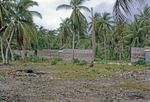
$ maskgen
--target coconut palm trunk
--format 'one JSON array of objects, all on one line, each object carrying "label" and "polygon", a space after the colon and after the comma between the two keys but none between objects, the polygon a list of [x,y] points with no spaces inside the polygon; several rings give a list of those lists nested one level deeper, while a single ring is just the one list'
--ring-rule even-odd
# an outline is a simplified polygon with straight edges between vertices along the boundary
[{"label": "coconut palm trunk", "polygon": [[[11,60],[14,61],[14,54],[11,47],[11,43],[8,47],[11,55]],[[8,40],[7,43],[8,45]]]},{"label": "coconut palm trunk", "polygon": [[95,21],[94,17],[93,8],[91,8],[92,22],[92,28],[93,26],[92,33],[92,62],[93,64],[95,60],[96,50],[96,43],[95,39],[96,41],[95,30]]},{"label": "coconut palm trunk", "polygon": [[73,33],[73,37],[72,46],[72,58],[74,61],[75,57],[75,33]]},{"label": "coconut palm trunk", "polygon": [[105,60],[105,64],[107,61],[107,47],[106,40],[106,36],[104,36],[104,48]]},{"label": "coconut palm trunk", "polygon": [[[5,56],[5,64],[9,64],[8,58],[9,50],[10,50],[12,56],[11,57],[13,57],[13,52],[12,54],[11,46],[10,46],[14,33],[14,31],[12,31],[10,36],[9,41],[5,41],[7,42],[7,46]],[[12,59],[13,59],[14,58],[12,58]]]},{"label": "coconut palm trunk", "polygon": [[3,42],[2,37],[0,37],[1,47],[1,52],[3,63],[4,64],[5,64],[5,60],[4,53]]},{"label": "coconut palm trunk", "polygon": [[0,36],[1,48],[1,54],[3,62],[4,65],[5,63],[5,57],[3,44],[3,40],[2,36],[3,38],[3,33],[7,27],[6,25],[5,27],[1,27],[0,32],[1,35]]}]

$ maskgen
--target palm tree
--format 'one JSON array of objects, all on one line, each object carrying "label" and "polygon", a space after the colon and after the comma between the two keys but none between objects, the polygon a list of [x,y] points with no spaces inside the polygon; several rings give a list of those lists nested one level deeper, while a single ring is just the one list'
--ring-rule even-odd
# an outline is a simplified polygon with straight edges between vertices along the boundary
[{"label": "palm tree", "polygon": [[48,37],[46,37],[48,32],[49,31],[42,26],[41,26],[36,29],[38,29],[37,32],[38,45],[38,49],[43,49],[48,47],[48,39],[47,41]]},{"label": "palm tree", "polygon": [[142,21],[139,21],[136,17],[135,20],[129,27],[129,31],[127,33],[129,34],[125,37],[128,39],[130,38],[130,40],[129,40],[131,44],[131,47],[143,47],[146,45],[144,44],[146,41],[146,37],[149,31],[148,31],[147,27],[143,25],[144,24],[140,22]]},{"label": "palm tree", "polygon": [[24,60],[25,55],[25,51],[26,47],[30,44],[31,40],[31,37],[34,41],[37,39],[34,39],[36,35],[36,29],[33,23],[33,15],[35,15],[39,17],[41,17],[40,13],[39,13],[35,11],[30,11],[29,8],[33,6],[38,6],[37,2],[35,2],[31,0],[18,0],[14,2],[13,1],[13,6],[9,7],[11,8],[11,13],[9,15],[9,19],[12,20],[8,23],[8,27],[6,29],[4,33],[6,34],[4,34],[5,36],[6,42],[8,42],[6,49],[6,53],[5,56],[6,62],[4,63],[8,63],[8,50],[9,52],[8,48],[10,48],[10,45],[13,37],[15,37],[16,38],[18,43],[23,51],[22,52],[22,56]]},{"label": "palm tree", "polygon": [[111,34],[112,39],[111,40],[111,45],[112,43],[110,51],[112,52],[112,54],[111,57],[112,55],[115,59],[119,60],[118,59],[121,61],[125,56],[125,45],[126,41],[130,40],[129,39],[125,39],[125,36],[129,35],[127,33],[128,27],[129,29],[128,24],[124,23],[120,23],[122,24],[116,24],[113,29],[112,36]]},{"label": "palm tree", "polygon": [[37,28],[37,40],[38,38],[37,43],[37,48],[40,49],[57,49],[61,47],[62,46],[61,43],[58,31],[54,30],[50,30],[46,29],[42,26],[38,27]]},{"label": "palm tree", "polygon": [[143,43],[144,46],[146,46],[150,45],[150,40],[149,42],[150,34],[149,30],[150,28],[150,7],[147,3],[144,8],[140,13],[139,15],[136,15],[137,18],[140,23],[143,27],[143,33],[145,41]]},{"label": "palm tree", "polygon": [[56,9],[56,10],[65,9],[71,9],[73,10],[70,18],[71,22],[71,26],[73,33],[73,40],[72,45],[73,43],[72,47],[73,51],[73,58],[74,60],[74,56],[75,42],[76,36],[77,36],[79,41],[80,37],[80,36],[86,32],[86,29],[85,24],[87,27],[87,22],[86,17],[82,14],[81,10],[87,11],[91,11],[86,7],[81,5],[86,1],[89,1],[87,0],[71,0],[70,3],[71,4],[65,4],[59,5]]},{"label": "palm tree", "polygon": [[72,36],[71,26],[71,22],[69,18],[64,19],[66,20],[62,20],[62,23],[60,23],[60,26],[59,30],[60,38],[63,46],[65,44],[70,45],[70,39]]},{"label": "palm tree", "polygon": [[11,9],[10,8],[12,5],[12,1],[10,0],[1,0],[0,3],[0,36],[1,48],[1,52],[3,63],[5,63],[5,58],[4,51],[5,53],[4,49],[3,45],[4,47],[3,39],[3,35],[5,34],[3,34],[5,31],[7,27],[6,25],[8,21],[11,21],[7,18],[9,18],[10,11]]},{"label": "palm tree", "polygon": [[111,18],[112,18],[110,14],[110,13],[105,12],[101,14],[99,14],[99,19],[97,21],[97,25],[99,34],[96,36],[99,36],[99,41],[101,42],[104,49],[104,55],[105,57],[104,56],[105,60],[106,61],[108,53],[108,47],[109,39],[110,35],[109,34],[111,30],[113,22]]},{"label": "palm tree", "polygon": [[[107,52],[109,37],[110,39],[110,35],[108,35],[110,32],[112,28],[112,24],[114,23],[112,20],[112,18],[110,14],[110,13],[105,12],[101,14],[99,13],[97,13],[93,14],[92,20],[93,21],[89,23],[90,27],[89,25],[89,30],[93,29],[92,30],[92,35],[95,35],[96,37],[93,36],[92,39],[93,39],[93,43],[95,42],[97,43],[97,47],[95,47],[95,49],[97,48],[97,50],[101,50],[98,48],[104,48],[103,51],[104,51],[105,59],[106,61],[107,54],[108,50]],[[96,46],[96,44],[93,44],[93,46]],[[99,52],[101,51],[96,51],[96,53]],[[94,37],[95,39],[97,41],[94,41]],[[101,45],[102,47],[99,46]]]},{"label": "palm tree", "polygon": [[96,20],[94,16],[93,8],[91,8],[91,15],[92,19],[91,17],[92,22],[90,22],[90,26],[89,30],[93,29],[92,30],[92,51],[93,49],[92,53],[93,51],[92,56],[92,61],[91,66],[95,65],[94,64],[95,59],[96,55],[96,24],[95,26],[96,22],[95,20]]}]

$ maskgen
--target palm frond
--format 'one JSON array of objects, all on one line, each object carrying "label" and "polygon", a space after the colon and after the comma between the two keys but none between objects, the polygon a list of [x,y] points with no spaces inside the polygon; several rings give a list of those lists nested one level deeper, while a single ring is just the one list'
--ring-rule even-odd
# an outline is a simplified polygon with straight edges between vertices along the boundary
[{"label": "palm frond", "polygon": [[84,3],[88,1],[91,1],[89,0],[75,0],[78,1],[78,5],[82,5]]},{"label": "palm frond", "polygon": [[[127,6],[124,6],[129,4],[124,4],[125,2],[122,2],[123,0],[116,0],[115,4],[113,8],[113,13],[116,21],[119,22],[124,21],[125,17],[126,18],[122,10],[124,10],[126,11],[130,9],[127,8],[127,10],[126,9]],[[122,7],[123,7],[123,8],[122,9]],[[121,2],[120,2],[120,1],[121,1]],[[123,3],[123,4],[122,4],[122,3]]]},{"label": "palm frond", "polygon": [[40,13],[36,11],[29,11],[32,15],[38,17],[42,19],[42,17],[41,13]]},{"label": "palm frond", "polygon": [[89,12],[90,12],[90,9],[87,7],[83,6],[79,6],[79,9]]},{"label": "palm frond", "polygon": [[4,41],[8,39],[9,39],[9,37],[13,31],[14,30],[13,27],[14,29],[13,22],[10,22],[5,30],[3,35],[3,39]]},{"label": "palm frond", "polygon": [[71,9],[72,7],[71,6],[66,4],[61,4],[63,5],[59,5],[56,9],[56,10],[65,9]]},{"label": "palm frond", "polygon": [[130,11],[134,1],[138,1],[138,2],[142,3],[146,0],[116,0],[113,10],[113,13],[115,17],[116,22],[117,21],[124,21],[126,17],[125,15],[127,14],[131,14],[131,11]]}]

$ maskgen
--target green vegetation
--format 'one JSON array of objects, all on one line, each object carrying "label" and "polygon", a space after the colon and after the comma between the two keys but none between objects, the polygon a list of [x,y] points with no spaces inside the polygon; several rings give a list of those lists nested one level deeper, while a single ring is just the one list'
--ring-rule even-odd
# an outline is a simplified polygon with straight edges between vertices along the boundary
[{"label": "green vegetation", "polygon": [[[142,47],[149,46],[150,44],[149,25],[150,25],[149,21],[150,15],[149,17],[150,11],[149,6],[147,5],[136,15],[134,15],[134,20],[131,22],[124,22],[123,19],[125,19],[122,14],[118,9],[118,7],[123,8],[123,10],[128,11],[130,10],[126,8],[130,6],[125,6],[124,4],[128,5],[131,1],[126,0],[128,1],[117,0],[116,3],[114,13],[116,10],[116,16],[117,21],[113,19],[113,15],[107,12],[101,13],[95,12],[90,22],[89,25],[83,22],[84,20],[79,21],[76,23],[80,23],[83,24],[82,27],[77,27],[77,29],[73,29],[74,24],[72,23],[77,19],[70,17],[72,18],[67,18],[62,20],[62,23],[61,23],[59,28],[54,32],[48,31],[46,29],[45,33],[41,33],[41,35],[46,34],[48,35],[45,36],[51,36],[52,40],[48,40],[51,41],[51,46],[50,43],[46,40],[44,40],[48,43],[44,45],[49,45],[46,47],[39,47],[41,48],[62,49],[67,48],[88,49],[92,49],[92,35],[94,30],[95,36],[96,36],[94,40],[96,41],[96,58],[97,58],[105,63],[110,60],[113,61],[117,61],[119,60],[120,62],[129,61],[130,59],[131,54],[130,53],[131,47]],[[75,3],[79,1],[72,2],[75,0],[71,0],[73,1],[68,5],[61,5],[56,9],[71,9],[71,6],[75,6],[75,5],[71,3]],[[75,15],[75,10],[73,10],[72,15]],[[76,32],[77,32],[74,39],[73,39],[75,31]],[[48,33],[46,32],[51,32],[51,34],[47,34]],[[80,30],[84,31],[86,32],[80,32]],[[82,25],[79,24],[75,24],[80,26]],[[84,18],[80,17],[78,18],[82,19]],[[42,39],[41,44],[43,41]],[[121,2],[118,1],[123,1]],[[93,24],[94,21],[94,26]],[[75,47],[72,46],[74,45]]]},{"label": "green vegetation", "polygon": [[31,62],[38,63],[45,62],[49,62],[50,60],[50,59],[38,56],[34,55],[26,56],[23,60],[22,57],[20,55],[14,54],[14,60],[17,61],[22,61]]},{"label": "green vegetation", "polygon": [[56,73],[57,77],[65,79],[64,78],[70,79],[71,77],[71,79],[78,78],[97,78],[106,77],[110,77],[118,73],[120,73],[121,74],[130,72],[137,73],[142,71],[145,70],[146,67],[138,66],[133,66],[123,65],[125,66],[119,65],[112,65],[100,64],[96,64],[94,68],[89,68],[87,63],[87,65],[81,65],[83,66],[68,64],[64,65],[60,64],[58,64],[54,66],[53,65],[52,70]]},{"label": "green vegetation", "polygon": [[150,91],[150,85],[139,82],[133,81],[135,80],[132,80],[125,82],[117,86],[118,87],[130,89],[138,89],[139,90]]},{"label": "green vegetation", "polygon": [[73,64],[79,65],[80,66],[87,65],[87,61],[83,60],[75,59],[73,60]]},{"label": "green vegetation", "polygon": [[23,53],[22,54],[22,58],[24,58],[26,54],[25,50],[34,40],[36,43],[36,31],[37,31],[34,23],[33,22],[33,15],[35,15],[41,18],[41,14],[36,11],[30,11],[29,8],[33,6],[38,6],[38,3],[34,1],[30,0],[1,0],[0,3],[0,25],[1,33],[0,31],[1,37],[0,36],[1,44],[1,53],[2,59],[4,64],[8,64],[10,59],[9,57],[9,53],[11,56],[11,60],[15,59],[14,58],[13,53],[11,46],[12,42],[18,45],[21,49]]},{"label": "green vegetation", "polygon": [[[33,20],[35,15],[36,16],[42,19],[42,15],[37,11],[33,11],[32,6],[38,6],[37,0],[0,0],[0,73],[0,91],[0,101],[20,101],[49,101],[47,100],[56,101],[66,100],[69,101],[78,101],[91,100],[95,100],[102,98],[103,101],[119,101],[127,99],[131,100],[130,95],[136,94],[132,100],[136,101],[141,98],[136,97],[139,93],[143,96],[142,100],[146,101],[150,90],[149,80],[146,79],[149,74],[150,68],[146,65],[145,59],[141,59],[133,65],[128,64],[131,58],[131,47],[150,47],[150,5],[143,3],[144,8],[140,8],[136,14],[132,16],[131,8],[132,4],[141,3],[148,0],[116,0],[114,5],[113,12],[99,12],[98,8],[96,12],[93,8],[86,7],[84,3],[90,0],[69,0],[70,4],[61,4],[55,9],[58,10],[67,9],[72,11],[70,17],[65,19],[61,19],[60,26],[56,29],[51,30],[35,24]],[[83,60],[76,59],[74,55],[75,49],[92,49],[92,61],[90,62]],[[47,54],[48,50],[61,50],[64,49],[72,49],[72,60],[66,61],[59,57],[48,58],[54,55],[64,57],[69,57],[54,51],[53,54]],[[43,51],[45,55],[41,57],[38,51]],[[51,17],[50,19],[46,22],[52,22]],[[85,56],[89,58],[89,53]],[[49,1],[43,0],[44,3]],[[142,91],[149,91],[145,93]],[[147,98],[143,97],[145,94]],[[134,89],[129,91],[128,89]],[[52,8],[50,7],[45,9]],[[128,20],[129,18],[133,19]]]},{"label": "green vegetation", "polygon": [[[123,75],[129,73],[131,73],[131,75],[134,75],[142,72],[149,69],[149,67],[143,66],[120,65],[112,64],[94,64],[96,65],[92,68],[89,67],[89,64],[80,64],[80,65],[77,63],[82,63],[80,62],[76,63],[78,64],[69,63],[71,62],[66,62],[58,60],[54,60],[57,61],[52,63],[48,62],[44,63],[46,62],[37,63],[27,62],[27,63],[19,61],[20,62],[13,62],[11,68],[10,68],[6,66],[1,66],[0,72],[0,76],[4,76],[8,75],[9,72],[14,70],[22,72],[40,72],[40,71],[48,73],[57,79],[73,79],[84,78],[97,79],[105,77],[110,77],[118,75]],[[85,61],[81,62],[83,63]]]},{"label": "green vegetation", "polygon": [[33,55],[32,55],[28,57],[25,57],[25,61],[30,62],[38,62],[36,63],[45,62],[49,62],[49,59],[37,56]]},{"label": "green vegetation", "polygon": [[144,59],[140,59],[136,62],[134,63],[137,65],[146,65],[146,60]]},{"label": "green vegetation", "polygon": [[[30,8],[34,6],[38,6],[38,3],[36,1],[28,0],[0,0],[0,30],[1,58],[3,64],[8,64],[12,61],[17,60],[27,60],[32,62],[45,61],[47,60],[39,57],[33,56],[27,57],[27,50],[34,50],[36,55],[38,49],[63,49],[67,48],[71,49],[93,49],[94,53],[96,50],[96,56],[93,52],[93,60],[98,58],[105,63],[108,61],[126,61],[130,60],[130,52],[131,47],[141,47],[150,46],[150,6],[147,4],[138,14],[134,15],[134,19],[130,22],[126,22],[126,14],[131,13],[130,9],[130,5],[133,1],[138,2],[138,0],[116,0],[114,7],[113,14],[106,12],[101,13],[97,12],[92,12],[89,7],[83,6],[84,2],[88,2],[88,0],[70,0],[70,4],[61,4],[55,9],[59,10],[64,9],[72,10],[70,18],[62,19],[62,21],[59,28],[54,30],[45,29],[44,27],[36,25],[33,21],[33,17],[36,16],[42,18],[41,14],[37,11],[31,11]],[[13,50],[21,49],[21,57],[13,54]],[[51,63],[54,65],[58,63],[57,59],[52,59]],[[86,61],[80,61],[77,65],[86,65]],[[91,17],[87,17],[82,11],[82,10],[87,13],[92,14]],[[138,64],[145,64],[141,60]]]},{"label": "green vegetation", "polygon": [[55,65],[59,63],[58,62],[64,61],[61,59],[63,58],[57,57],[55,57],[51,59],[51,65]]},{"label": "green vegetation", "polygon": [[2,76],[3,77],[7,75],[6,71],[0,70],[0,78]]}]

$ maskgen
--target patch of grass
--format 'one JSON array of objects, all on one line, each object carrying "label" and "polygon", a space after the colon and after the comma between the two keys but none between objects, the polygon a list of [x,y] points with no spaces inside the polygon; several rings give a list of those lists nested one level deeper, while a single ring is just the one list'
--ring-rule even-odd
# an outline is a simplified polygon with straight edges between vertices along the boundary
[{"label": "patch of grass", "polygon": [[43,71],[43,70],[51,73],[55,76],[62,79],[67,79],[84,78],[97,78],[108,77],[112,77],[112,76],[117,74],[119,75],[125,73],[131,72],[138,73],[148,69],[144,66],[135,66],[121,65],[99,64],[95,64],[93,68],[90,68],[87,63],[87,65],[81,66],[71,63],[63,61],[60,61],[59,63],[55,65],[51,65],[51,63],[26,63],[22,64],[18,63],[14,63],[15,65],[15,69],[18,70],[27,70],[31,69],[36,71],[41,70],[39,71]]},{"label": "patch of grass", "polygon": [[32,55],[25,57],[24,61],[21,56],[16,54],[14,54],[14,57],[15,61],[23,61],[36,63],[45,62],[49,62],[49,60],[50,59],[46,58],[39,56]]},{"label": "patch of grass", "polygon": [[30,56],[25,58],[26,61],[29,62],[37,63],[40,62],[49,62],[49,59],[46,58],[33,55]]},{"label": "patch of grass", "polygon": [[51,65],[56,65],[58,62],[55,60],[51,60]]},{"label": "patch of grass", "polygon": [[63,79],[64,77],[64,79],[69,78],[69,79],[72,78],[70,79],[75,78],[95,78],[104,77],[108,77],[113,75],[113,72],[106,70],[105,67],[100,68],[96,67],[92,68],[88,68],[88,64],[87,66],[81,66],[69,64],[65,65],[58,65],[54,66],[55,68],[54,67],[56,74],[57,72],[57,76]]},{"label": "patch of grass", "polygon": [[80,60],[76,58],[71,61],[75,64],[80,63]]},{"label": "patch of grass", "polygon": [[82,60],[78,63],[76,64],[80,66],[87,65],[87,62],[85,60]]},{"label": "patch of grass", "polygon": [[59,57],[55,57],[51,59],[51,65],[55,65],[62,61],[63,61],[63,59]]},{"label": "patch of grass", "polygon": [[54,66],[55,72],[57,72],[57,75],[62,78],[97,78],[106,77],[110,77],[112,76],[120,73],[120,74],[129,72],[133,72],[137,73],[145,70],[147,68],[145,67],[138,67],[134,66],[122,65],[116,65],[100,64],[95,64],[94,68],[89,68],[88,65],[84,66],[73,65],[71,64],[67,64],[65,65],[58,65]]},{"label": "patch of grass", "polygon": [[42,66],[41,68],[45,68],[44,67],[45,66],[41,63],[30,63],[32,62],[28,63],[15,62],[14,65],[16,65],[12,68],[10,69],[13,70],[22,71],[26,72],[30,70],[34,71],[40,69],[40,66],[42,65],[43,67]]},{"label": "patch of grass", "polygon": [[125,82],[119,85],[116,86],[119,87],[130,89],[136,89],[146,91],[150,91],[150,85],[139,82],[138,82],[132,80]]},{"label": "patch of grass", "polygon": [[0,70],[0,76],[4,77],[4,75],[5,77],[7,73],[5,72],[7,71],[2,70]]},{"label": "patch of grass", "polygon": [[81,66],[87,65],[87,61],[83,60],[75,59],[71,62],[74,64]]}]

